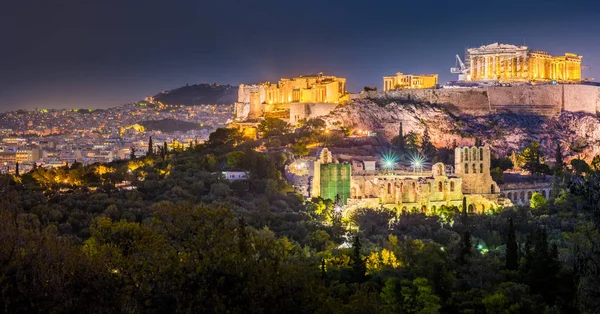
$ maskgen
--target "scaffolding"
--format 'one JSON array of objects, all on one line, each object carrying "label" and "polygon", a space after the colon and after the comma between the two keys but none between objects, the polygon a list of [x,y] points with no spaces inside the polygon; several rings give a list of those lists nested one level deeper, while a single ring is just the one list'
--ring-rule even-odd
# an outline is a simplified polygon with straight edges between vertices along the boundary
[{"label": "scaffolding", "polygon": [[322,164],[320,167],[320,185],[321,189],[320,194],[323,199],[330,199],[334,201],[339,200],[339,205],[346,205],[347,199],[350,198],[350,187],[351,183],[350,176],[351,171],[350,164]]}]

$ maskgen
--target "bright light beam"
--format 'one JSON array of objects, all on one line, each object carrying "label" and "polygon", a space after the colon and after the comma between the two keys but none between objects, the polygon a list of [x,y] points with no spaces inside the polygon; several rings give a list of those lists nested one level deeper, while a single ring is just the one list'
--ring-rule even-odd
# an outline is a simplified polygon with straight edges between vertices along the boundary
[{"label": "bright light beam", "polygon": [[388,151],[382,155],[380,162],[383,168],[389,171],[394,169],[397,162],[398,162],[398,158],[393,151]]},{"label": "bright light beam", "polygon": [[419,153],[415,153],[417,154],[412,154],[410,157],[410,162],[412,169],[413,167],[413,172],[422,172],[424,166],[426,162],[426,161],[425,157],[421,154]]}]

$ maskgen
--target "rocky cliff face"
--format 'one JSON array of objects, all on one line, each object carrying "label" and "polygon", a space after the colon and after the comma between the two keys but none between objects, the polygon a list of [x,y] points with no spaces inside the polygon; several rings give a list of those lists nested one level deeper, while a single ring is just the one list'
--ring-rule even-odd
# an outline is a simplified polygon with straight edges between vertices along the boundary
[{"label": "rocky cliff face", "polygon": [[586,144],[581,156],[588,161],[600,152],[600,119],[592,114],[565,112],[553,117],[505,113],[474,116],[464,114],[457,117],[442,106],[426,104],[408,104],[390,100],[377,100],[359,99],[344,106],[340,106],[323,118],[329,126],[342,125],[353,126],[357,129],[373,131],[384,134],[389,140],[398,135],[400,122],[402,122],[404,134],[412,131],[422,135],[426,127],[436,147],[450,147],[455,139],[459,146],[466,145],[473,145],[475,138],[480,138],[491,148],[494,153],[504,157],[514,151],[520,151],[532,140],[540,142],[547,160],[553,161],[557,141],[561,141],[565,156],[575,157],[575,153],[568,149],[573,143]]}]

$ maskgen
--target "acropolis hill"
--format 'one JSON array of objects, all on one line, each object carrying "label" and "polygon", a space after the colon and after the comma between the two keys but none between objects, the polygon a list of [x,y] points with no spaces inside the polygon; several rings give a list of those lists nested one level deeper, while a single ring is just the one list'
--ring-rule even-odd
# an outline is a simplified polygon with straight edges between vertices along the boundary
[{"label": "acropolis hill", "polygon": [[358,94],[351,94],[345,91],[347,79],[321,73],[281,79],[275,84],[269,82],[252,85],[240,84],[236,106],[236,124],[244,129],[254,127],[263,119],[269,117],[285,119],[293,126],[309,119],[326,116],[346,106],[360,104],[362,100],[408,104],[432,104],[455,115],[488,116],[509,113],[528,116],[556,117],[565,112],[570,112],[596,116],[600,111],[600,86],[589,83],[587,79],[582,79],[582,56],[572,53],[557,55],[523,46],[495,43],[465,50],[464,63],[457,54],[457,66],[451,69],[452,73],[458,74],[458,81],[440,87],[437,74],[406,74],[398,71],[395,76],[383,76],[383,92],[370,88]]}]

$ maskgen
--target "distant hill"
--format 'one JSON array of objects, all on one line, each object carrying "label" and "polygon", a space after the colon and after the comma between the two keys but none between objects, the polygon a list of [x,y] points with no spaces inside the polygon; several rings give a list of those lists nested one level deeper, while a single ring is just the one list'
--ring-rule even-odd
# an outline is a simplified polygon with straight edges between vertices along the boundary
[{"label": "distant hill", "polygon": [[238,87],[229,85],[207,84],[197,84],[195,85],[188,85],[168,91],[164,91],[154,96],[153,95],[154,101],[158,101],[166,105],[208,105],[220,104],[230,105],[237,101]]},{"label": "distant hill", "polygon": [[191,122],[183,121],[172,119],[164,119],[160,120],[152,120],[139,122],[138,124],[143,126],[146,131],[160,131],[164,133],[171,133],[179,131],[186,132],[192,130],[198,130],[203,128],[199,124]]}]

